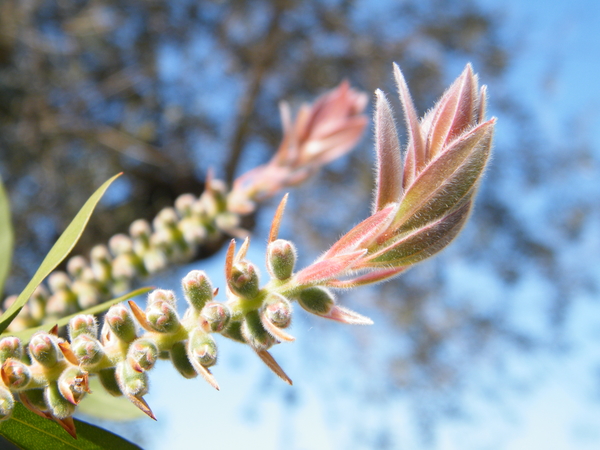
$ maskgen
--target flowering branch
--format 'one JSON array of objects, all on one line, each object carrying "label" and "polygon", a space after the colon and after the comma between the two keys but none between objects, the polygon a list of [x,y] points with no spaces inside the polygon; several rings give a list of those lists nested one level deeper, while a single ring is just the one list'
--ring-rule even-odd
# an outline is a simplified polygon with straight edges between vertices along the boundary
[{"label": "flowering branch", "polygon": [[[0,420],[9,418],[14,405],[13,393],[28,408],[40,415],[55,420],[74,436],[75,432],[71,417],[76,406],[89,391],[88,379],[96,374],[107,391],[114,395],[123,395],[154,420],[154,415],[143,397],[148,391],[148,374],[160,356],[167,354],[178,371],[187,379],[201,375],[213,388],[220,389],[211,371],[217,360],[217,346],[212,334],[216,333],[248,345],[272,371],[290,385],[291,380],[268,351],[275,344],[294,340],[287,330],[292,320],[292,306],[295,301],[305,310],[322,317],[351,324],[372,324],[371,320],[338,304],[331,290],[378,282],[393,277],[444,248],[458,233],[467,219],[477,187],[489,156],[495,119],[485,121],[485,88],[479,89],[469,65],[424,119],[418,120],[403,77],[396,66],[395,74],[409,132],[409,140],[403,159],[390,105],[382,92],[378,91],[375,118],[377,165],[377,184],[372,214],[337,241],[313,264],[295,273],[296,250],[292,242],[277,238],[287,196],[283,198],[275,214],[268,240],[267,254],[268,282],[261,286],[257,265],[245,259],[250,242],[247,237],[237,252],[234,239],[229,245],[225,263],[226,285],[224,302],[214,301],[218,293],[204,272],[193,270],[181,282],[188,308],[182,317],[177,314],[175,293],[157,289],[149,294],[145,311],[130,301],[131,312],[122,304],[112,306],[107,312],[99,336],[94,316],[76,316],[69,324],[69,341],[57,336],[56,329],[35,334],[26,347],[18,338],[6,337],[0,340]],[[282,186],[297,180],[295,160],[283,158],[302,147],[285,147],[275,161],[259,170],[266,173],[277,169],[288,176],[276,178],[274,183]],[[324,161],[344,146],[333,146],[321,152],[302,154],[313,161]],[[288,138],[296,143],[301,142],[299,130],[316,130],[315,126],[302,125],[302,119]],[[303,113],[309,122],[328,110],[316,107],[311,114]],[[343,84],[339,95],[349,95]]]}]

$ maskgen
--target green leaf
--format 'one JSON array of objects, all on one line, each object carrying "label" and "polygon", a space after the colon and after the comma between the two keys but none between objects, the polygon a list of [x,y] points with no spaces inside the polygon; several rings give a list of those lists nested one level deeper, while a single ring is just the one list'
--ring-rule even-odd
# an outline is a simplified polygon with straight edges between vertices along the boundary
[{"label": "green leaf", "polygon": [[9,200],[0,177],[0,296],[2,295],[5,281],[9,272],[11,263],[13,248],[13,230],[11,222],[11,217]]},{"label": "green leaf", "polygon": [[78,315],[85,314],[96,315],[106,310],[115,304],[123,302],[139,295],[142,295],[154,289],[154,287],[143,287],[117,298],[110,300],[60,319],[54,323],[45,324],[37,327],[17,332],[11,333],[11,335],[19,338],[24,341],[28,341],[37,331],[47,331],[56,324],[59,328],[68,324],[69,321],[74,317]]},{"label": "green leaf", "polygon": [[45,450],[49,449],[60,450],[71,450],[75,449],[88,450],[97,450],[109,448],[123,450],[140,450],[138,446],[106,430],[76,419],[77,439],[74,439],[56,423],[48,419],[43,418],[26,409],[22,404],[16,402],[13,416],[8,421],[0,423],[0,435],[25,450]]},{"label": "green leaf", "polygon": [[124,396],[116,397],[108,393],[102,386],[97,376],[89,378],[89,386],[93,394],[85,396],[77,408],[77,412],[102,420],[121,421],[129,421],[147,417],[144,413],[134,405]]},{"label": "green leaf", "polygon": [[45,258],[31,280],[19,296],[17,300],[0,318],[0,334],[4,331],[20,311],[38,285],[42,282],[71,251],[80,237],[89,219],[97,204],[111,183],[122,174],[117,174],[103,184],[87,201],[67,228],[59,238]]}]

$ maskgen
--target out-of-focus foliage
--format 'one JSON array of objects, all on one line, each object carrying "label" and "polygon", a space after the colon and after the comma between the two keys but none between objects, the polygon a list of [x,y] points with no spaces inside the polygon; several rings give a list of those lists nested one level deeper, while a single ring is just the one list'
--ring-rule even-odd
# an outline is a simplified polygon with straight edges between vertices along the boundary
[{"label": "out-of-focus foliage", "polygon": [[[214,166],[218,175],[231,180],[239,163],[246,169],[265,161],[281,139],[277,102],[285,98],[296,104],[347,78],[368,91],[378,86],[391,87],[388,75],[391,61],[400,62],[416,97],[417,107],[432,103],[443,87],[447,53],[464,54],[485,74],[501,71],[506,56],[489,35],[493,21],[469,5],[446,1],[400,2],[376,12],[370,2],[348,1],[331,2],[235,1],[116,2],[112,1],[63,2],[6,0],[0,6],[0,170],[11,193],[18,237],[16,263],[8,288],[33,271],[32,267],[83,201],[82,195],[120,169],[128,175],[83,238],[83,248],[104,241],[136,218],[148,217],[185,190],[198,193],[205,170]],[[364,163],[362,180],[366,178],[369,163]]]}]

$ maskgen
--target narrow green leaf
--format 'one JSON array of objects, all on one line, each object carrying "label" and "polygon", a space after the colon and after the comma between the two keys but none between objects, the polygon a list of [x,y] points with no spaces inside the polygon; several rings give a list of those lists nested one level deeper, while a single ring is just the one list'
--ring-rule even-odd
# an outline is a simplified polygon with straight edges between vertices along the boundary
[{"label": "narrow green leaf", "polygon": [[9,272],[11,263],[13,248],[13,230],[11,220],[10,206],[8,197],[3,185],[1,178],[0,179],[0,297],[3,293],[4,284]]},{"label": "narrow green leaf", "polygon": [[147,417],[142,411],[135,406],[124,396],[116,397],[108,393],[102,386],[97,377],[91,377],[89,381],[89,386],[93,394],[85,396],[81,403],[78,405],[77,412],[92,417],[103,420],[118,421],[129,421]]},{"label": "narrow green leaf", "polygon": [[19,296],[17,300],[0,318],[0,333],[4,331],[16,316],[30,297],[35,289],[55,268],[68,255],[79,239],[91,215],[100,199],[113,181],[122,174],[117,174],[103,184],[87,201],[67,228],[59,238],[45,258],[31,280]]},{"label": "narrow green leaf", "polygon": [[49,449],[58,450],[97,450],[109,448],[123,450],[140,450],[138,446],[106,430],[76,419],[77,439],[74,439],[56,423],[48,419],[43,418],[26,409],[22,404],[16,403],[12,418],[7,421],[0,423],[0,434],[6,439],[25,450],[45,450]]},{"label": "narrow green leaf", "polygon": [[24,341],[28,341],[37,331],[47,331],[56,324],[59,328],[68,324],[69,321],[74,317],[81,314],[85,314],[96,315],[102,313],[115,304],[123,302],[139,295],[142,295],[154,289],[154,287],[144,287],[117,298],[104,302],[100,304],[62,318],[53,323],[46,324],[33,328],[17,332],[11,333],[11,335],[19,338]]}]

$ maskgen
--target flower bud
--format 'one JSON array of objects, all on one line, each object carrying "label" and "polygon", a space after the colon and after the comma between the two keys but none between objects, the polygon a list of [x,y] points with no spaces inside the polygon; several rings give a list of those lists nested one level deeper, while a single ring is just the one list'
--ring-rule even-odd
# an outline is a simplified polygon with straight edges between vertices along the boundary
[{"label": "flower bud", "polygon": [[110,238],[108,245],[111,252],[115,257],[122,254],[131,253],[133,250],[133,243],[130,237],[124,234],[116,234]]},{"label": "flower bud", "polygon": [[125,342],[132,342],[136,337],[136,330],[134,321],[131,314],[123,304],[112,305],[107,312],[105,318],[105,322],[117,338]]},{"label": "flower bud", "polygon": [[69,321],[68,327],[70,339],[73,340],[79,336],[83,334],[89,335],[91,337],[95,338],[97,335],[97,325],[95,317],[92,315],[83,315],[83,314],[75,317]]},{"label": "flower bud", "polygon": [[11,392],[4,388],[0,386],[0,422],[8,419],[11,417],[14,406],[14,400]]},{"label": "flower bud", "polygon": [[70,290],[71,280],[68,275],[64,272],[60,271],[56,271],[49,275],[47,283],[52,293],[56,293],[63,290]]},{"label": "flower bud", "polygon": [[175,201],[174,205],[176,210],[181,217],[187,217],[191,214],[193,205],[196,201],[196,197],[192,194],[183,194],[178,197]]},{"label": "flower bud", "polygon": [[149,242],[152,231],[150,224],[146,220],[142,219],[138,219],[130,225],[129,232],[133,242],[133,250],[137,255],[141,256],[145,254],[149,247]]},{"label": "flower bud", "polygon": [[[73,282],[72,289],[73,292],[77,298],[77,303],[79,308],[84,309],[97,305],[100,301],[100,294],[94,282],[87,281],[82,279],[78,279]],[[88,268],[90,271],[92,270]]]},{"label": "flower bud", "polygon": [[148,391],[148,377],[146,372],[138,372],[128,364],[124,362],[117,364],[115,375],[122,393],[128,396],[139,397],[145,395]]},{"label": "flower bud", "polygon": [[192,307],[198,311],[202,310],[205,304],[213,299],[213,287],[209,279],[204,271],[196,270],[192,270],[182,279],[182,286],[185,298]]},{"label": "flower bud", "polygon": [[267,251],[267,268],[272,276],[280,280],[286,280],[292,275],[296,259],[296,249],[290,241],[278,239],[269,244]]},{"label": "flower bud", "polygon": [[39,285],[34,291],[28,303],[30,308],[30,313],[33,319],[39,323],[45,318],[46,314],[46,305],[49,298],[49,294],[47,290],[43,285]]},{"label": "flower bud", "polygon": [[271,334],[267,332],[261,322],[258,311],[250,311],[245,317],[242,323],[241,330],[245,342],[247,343],[257,351],[266,350],[272,346],[275,342],[275,340]]},{"label": "flower bud", "polygon": [[61,393],[57,382],[51,382],[45,389],[45,397],[46,403],[53,415],[59,419],[63,419],[72,415],[75,410],[75,405],[67,400]]},{"label": "flower bud", "polygon": [[104,351],[99,341],[88,334],[81,334],[71,341],[71,350],[79,362],[81,367],[86,368],[90,368],[92,367],[101,361],[104,355]]},{"label": "flower bud", "polygon": [[195,378],[197,375],[197,373],[190,362],[187,353],[187,342],[176,342],[172,347],[170,351],[170,357],[172,362],[174,366],[178,371],[181,375],[188,379]]},{"label": "flower bud", "polygon": [[242,322],[238,321],[230,321],[230,322],[226,329],[220,334],[228,338],[241,343],[247,343],[242,333]]},{"label": "flower bud", "polygon": [[79,278],[84,269],[87,267],[87,263],[86,259],[82,256],[74,256],[69,259],[67,263],[67,271],[72,278]]},{"label": "flower bud", "polygon": [[231,271],[231,276],[228,281],[228,284],[232,292],[241,297],[252,298],[259,294],[259,276],[257,267],[252,263],[245,261],[241,261],[234,264]]},{"label": "flower bud", "polygon": [[226,304],[214,302],[210,302],[205,305],[201,312],[201,317],[206,321],[208,328],[211,332],[222,332],[227,326],[231,318],[231,310]]},{"label": "flower bud", "polygon": [[116,397],[123,395],[123,394],[116,379],[116,368],[108,368],[98,371],[98,378],[102,385],[109,394]]},{"label": "flower bud", "polygon": [[215,340],[210,334],[206,333],[200,329],[194,329],[190,335],[188,342],[188,358],[197,362],[206,368],[213,366],[217,360],[217,348]]},{"label": "flower bud", "polygon": [[178,227],[185,241],[188,245],[192,247],[201,244],[206,241],[207,237],[207,231],[206,227],[199,218],[195,216],[185,217],[179,222]]},{"label": "flower bud", "polygon": [[167,333],[171,333],[177,331],[181,325],[174,307],[168,301],[157,301],[148,305],[146,312],[146,317],[151,327],[158,332]]},{"label": "flower bud", "polygon": [[21,361],[12,358],[5,361],[0,369],[2,380],[7,387],[12,390],[17,390],[26,388],[31,379],[31,373],[29,367]]},{"label": "flower bud", "polygon": [[159,352],[156,343],[149,339],[140,338],[133,342],[129,348],[127,357],[128,361],[132,368],[138,372],[142,372],[153,368],[159,356]]},{"label": "flower bud", "polygon": [[176,306],[176,297],[174,292],[170,290],[159,289],[155,289],[148,294],[147,300],[147,304],[150,305],[154,303],[161,302],[165,302],[169,304],[174,307]]},{"label": "flower bud", "polygon": [[302,290],[298,296],[299,304],[308,312],[319,315],[327,315],[335,305],[335,301],[333,295],[327,289],[320,287],[309,287]]},{"label": "flower bud", "polygon": [[143,254],[143,264],[147,272],[150,274],[158,272],[166,268],[168,263],[168,259],[163,251],[157,248],[152,248]]},{"label": "flower bud", "polygon": [[291,324],[292,314],[292,307],[290,302],[283,296],[275,294],[269,297],[265,303],[263,313],[266,319],[278,328],[286,328]]},{"label": "flower bud", "polygon": [[89,393],[88,373],[80,368],[79,367],[71,366],[62,373],[58,380],[58,387],[61,394],[64,398],[74,405],[77,405],[82,400],[86,393]]},{"label": "flower bud", "polygon": [[37,332],[31,339],[29,345],[29,352],[32,358],[44,367],[53,367],[59,360],[61,353],[58,347],[55,337],[45,332]]},{"label": "flower bud", "polygon": [[10,358],[20,359],[23,353],[22,349],[22,345],[20,339],[16,337],[7,337],[0,339],[0,364]]},{"label": "flower bud", "polygon": [[112,260],[109,250],[103,245],[98,245],[93,247],[90,253],[90,261],[91,267],[96,278],[101,283],[108,283],[112,278],[112,266],[111,262]]},{"label": "flower bud", "polygon": [[215,223],[218,229],[225,231],[233,230],[239,227],[240,219],[238,215],[234,213],[226,211],[219,214],[215,218]]}]

